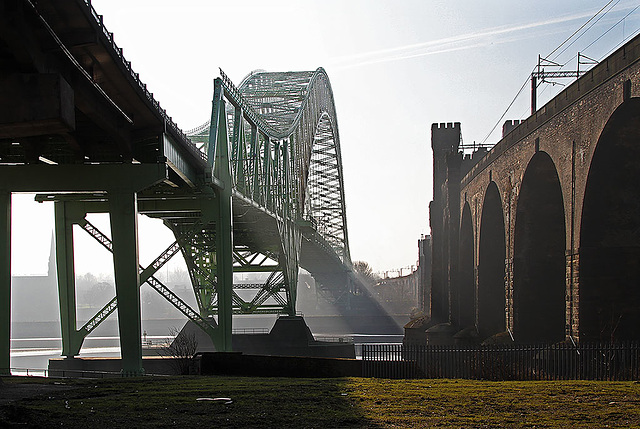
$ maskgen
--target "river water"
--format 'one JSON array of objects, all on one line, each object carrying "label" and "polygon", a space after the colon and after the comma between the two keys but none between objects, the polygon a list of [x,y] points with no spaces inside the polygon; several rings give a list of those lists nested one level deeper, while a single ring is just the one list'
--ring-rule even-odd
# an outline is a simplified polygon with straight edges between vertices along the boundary
[{"label": "river water", "polygon": [[[25,373],[27,369],[32,373],[41,372],[47,368],[49,359],[61,357],[62,345],[59,322],[14,322],[12,326],[10,363],[13,373],[20,374]],[[120,351],[117,320],[106,320],[90,335],[85,339],[79,357],[120,357]],[[179,319],[164,319],[160,320],[142,320],[142,330],[146,333],[146,341],[156,344],[166,342],[171,328],[181,329],[186,321]]]},{"label": "river water", "polygon": [[[35,375],[43,375],[48,366],[49,359],[61,358],[62,345],[59,322],[14,322],[12,326],[11,343],[11,363],[12,373],[23,375],[27,373]],[[356,344],[356,353],[362,349],[358,346],[365,343],[402,343],[402,336],[395,332],[352,332],[342,329],[327,329],[324,318],[312,317],[308,318],[308,323],[316,339],[332,341],[342,339]],[[120,351],[117,319],[105,321],[85,339],[79,357],[120,357]],[[170,339],[170,330],[174,328],[180,330],[187,320],[182,319],[157,319],[155,320],[142,320],[143,343],[155,345],[165,343]],[[268,332],[275,320],[275,316],[235,316],[234,321],[234,332],[253,333]]]}]

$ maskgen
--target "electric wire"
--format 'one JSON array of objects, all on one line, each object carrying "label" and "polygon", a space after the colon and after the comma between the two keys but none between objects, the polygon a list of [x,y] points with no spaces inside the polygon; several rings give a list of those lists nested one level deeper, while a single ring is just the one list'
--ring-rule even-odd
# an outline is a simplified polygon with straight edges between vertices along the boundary
[{"label": "electric wire", "polygon": [[[582,52],[586,51],[603,37],[623,22],[640,7],[640,5],[633,9],[604,32],[589,44],[583,48]],[[638,31],[634,32],[634,33],[624,38],[621,42],[617,44],[609,51],[605,54],[601,56],[598,62],[604,58],[608,56],[617,49],[630,38],[634,36]],[[577,58],[577,55],[575,55],[563,64],[561,68],[565,66],[570,62]],[[611,10],[611,8],[606,12],[597,20],[589,28],[589,29],[603,17]],[[547,85],[542,91],[539,95],[543,95],[549,87]],[[570,45],[557,55],[554,59],[563,53],[566,49],[573,44],[573,41]],[[588,29],[577,38],[574,42],[578,40]],[[611,7],[615,7],[620,0],[619,0]],[[524,117],[526,113],[520,116],[520,118]]]},{"label": "electric wire", "polygon": [[[640,7],[640,5],[638,5],[605,32],[584,48],[585,52],[588,49],[599,40],[611,31],[618,25],[623,22]],[[607,56],[616,49],[623,43],[633,35],[637,34],[637,30],[633,34],[623,39],[623,41],[612,49],[608,53],[601,57],[601,59]]]},{"label": "electric wire", "polygon": [[[584,48],[583,48],[582,52],[586,51],[598,41],[621,23],[622,23],[640,7],[640,5],[637,6],[628,13]],[[553,59],[554,60],[571,46],[576,41],[581,37],[594,25],[618,4],[620,0],[619,0],[595,21],[577,38],[562,51],[556,55]],[[608,56],[633,35],[624,38],[620,43],[615,46],[606,54],[600,57],[599,61]],[[561,67],[561,69],[578,57],[575,55],[565,62]],[[546,86],[538,96],[542,96],[550,86]],[[520,119],[527,115],[526,111],[520,117]],[[637,31],[632,34],[637,34]]]},{"label": "electric wire", "polygon": [[602,7],[599,11],[586,22],[575,31],[564,41],[559,45],[550,53],[546,56],[549,57],[552,55],[566,43],[571,39],[580,31],[590,22],[597,16],[607,7],[615,0],[610,0],[606,5]]},{"label": "electric wire", "polygon": [[[529,82],[529,77],[527,77],[518,92],[509,105],[495,124],[489,132],[480,143],[481,145],[485,144],[485,143],[501,122],[513,105],[522,92]],[[532,74],[535,69],[535,68],[531,72]]]},{"label": "electric wire", "polygon": [[[610,12],[621,0],[617,0],[611,7],[601,15],[587,28],[570,43],[561,51],[552,58],[553,62],[560,56],[583,36],[596,24]],[[612,0],[595,15],[580,28],[583,28],[588,23],[613,1]],[[549,58],[559,47],[549,54],[546,58]],[[564,67],[568,62],[574,60],[575,56],[573,58],[566,62],[562,66]],[[566,40],[563,44],[567,42]],[[576,34],[574,31],[574,35]]]},{"label": "electric wire", "polygon": [[[545,58],[549,58],[577,34],[606,9],[615,1],[615,3],[568,46],[554,57],[555,60],[557,58],[563,53],[580,38],[618,4],[620,0],[610,0],[597,12],[576,30],[572,34],[549,53]],[[499,125],[516,101],[529,82],[531,74],[535,71],[537,66],[533,68],[516,94],[500,117],[488,133],[481,142],[480,145],[484,145]],[[614,28],[622,22],[640,7],[640,5],[637,6],[610,28],[586,47],[583,49],[586,50],[603,37]],[[627,36],[622,43],[629,38]],[[568,63],[564,63],[561,67],[563,67]],[[525,113],[519,117],[524,117]],[[617,49],[617,46],[613,50]]]},{"label": "electric wire", "polygon": [[[640,6],[640,5],[633,9],[622,18],[614,24],[611,27],[582,49],[582,53],[586,51],[603,37],[610,32],[621,23],[624,23],[627,18],[637,10]],[[630,37],[625,37],[622,42],[609,51],[609,53],[613,52],[616,49]],[[575,55],[565,62],[562,67],[566,66],[570,62],[576,59],[577,55]],[[605,54],[600,59],[604,58],[610,54]],[[611,9],[608,10],[601,18],[608,13]],[[594,24],[598,22],[601,19],[599,18]],[[565,50],[560,53],[559,56]],[[583,33],[580,37],[585,34]]]}]

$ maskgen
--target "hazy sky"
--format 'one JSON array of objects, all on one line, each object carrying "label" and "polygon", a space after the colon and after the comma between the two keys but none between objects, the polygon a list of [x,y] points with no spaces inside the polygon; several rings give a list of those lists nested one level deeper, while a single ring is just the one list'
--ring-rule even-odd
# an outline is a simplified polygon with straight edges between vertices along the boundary
[{"label": "hazy sky", "polygon": [[[326,69],[334,91],[342,151],[350,244],[352,259],[368,261],[377,272],[415,265],[417,257],[417,241],[421,234],[429,234],[428,205],[432,195],[430,129],[433,122],[461,122],[464,142],[483,141],[528,78],[541,53],[574,70],[578,51],[598,61],[640,28],[640,11],[636,0],[566,0],[562,1],[452,0],[439,1],[413,0],[235,1],[186,0],[93,0],[93,4],[137,73],[184,131],[206,122],[210,115],[213,81],[221,67],[237,85],[253,69],[276,71]],[[36,273],[45,271],[53,220],[52,205],[30,203],[32,196],[14,196],[14,213],[30,212],[34,217],[14,215],[13,273]],[[78,272],[101,271],[110,258],[97,245],[81,236],[77,258]],[[167,244],[172,237],[157,232],[157,225],[142,220],[140,234],[141,260],[150,260],[162,250],[157,237]],[[529,84],[504,119],[524,119],[529,113]],[[603,7],[610,12],[593,20],[576,34],[580,37],[571,45],[552,52]],[[539,87],[539,106],[563,88],[559,85]],[[486,141],[493,144],[500,139],[501,123]],[[104,218],[96,220],[108,230],[108,221]]]}]

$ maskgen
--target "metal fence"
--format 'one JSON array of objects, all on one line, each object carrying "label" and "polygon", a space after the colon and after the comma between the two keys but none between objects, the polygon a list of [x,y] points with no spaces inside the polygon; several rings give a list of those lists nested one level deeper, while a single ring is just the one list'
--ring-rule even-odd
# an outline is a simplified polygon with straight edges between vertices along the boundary
[{"label": "metal fence", "polygon": [[6,368],[0,371],[4,374],[8,373],[13,376],[39,377],[52,378],[89,378],[93,379],[102,378],[116,378],[123,377],[122,372],[84,370],[66,369],[43,369],[21,368],[8,368],[8,372]]},{"label": "metal fence", "polygon": [[640,343],[606,344],[601,343],[579,344],[484,346],[422,346],[395,344],[366,344],[362,345],[363,375],[369,377],[392,378],[452,378],[494,380],[562,380],[566,379],[583,380],[640,380]]}]

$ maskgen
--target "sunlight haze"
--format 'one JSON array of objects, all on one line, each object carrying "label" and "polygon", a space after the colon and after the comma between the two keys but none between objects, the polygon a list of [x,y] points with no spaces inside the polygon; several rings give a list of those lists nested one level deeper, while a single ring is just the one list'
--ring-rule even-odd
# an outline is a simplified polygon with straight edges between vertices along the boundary
[{"label": "sunlight haze", "polygon": [[[206,122],[210,118],[213,83],[220,67],[237,85],[251,70],[288,71],[326,69],[333,89],[337,113],[343,164],[349,239],[352,260],[366,261],[378,272],[416,265],[418,239],[429,232],[428,206],[432,196],[431,123],[461,121],[464,143],[495,143],[500,139],[501,123],[487,136],[537,64],[539,54],[546,57],[608,2],[588,0],[520,2],[506,1],[339,0],[317,1],[230,1],[92,0],[92,4],[140,77],[175,122],[185,131]],[[34,203],[32,195],[13,195],[13,274],[46,273],[53,222],[53,205]],[[553,53],[551,59],[575,71],[577,51],[598,61],[634,34],[640,26],[640,12],[636,0],[610,1],[607,14],[583,28],[584,33],[576,42]],[[77,272],[112,272],[110,255],[78,231]],[[142,218],[139,235],[142,262],[159,254],[173,237],[160,223]],[[528,85],[503,119],[520,119],[529,116],[529,89]],[[561,85],[539,87],[538,107],[562,90]],[[108,232],[107,216],[96,220]]]}]

